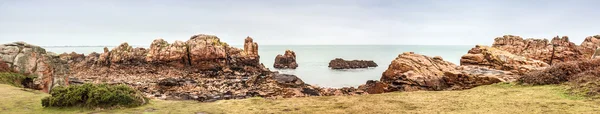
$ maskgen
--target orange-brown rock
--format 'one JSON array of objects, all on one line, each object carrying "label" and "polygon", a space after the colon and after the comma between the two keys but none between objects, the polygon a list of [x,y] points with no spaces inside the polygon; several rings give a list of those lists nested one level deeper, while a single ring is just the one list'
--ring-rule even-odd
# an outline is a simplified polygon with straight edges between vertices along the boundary
[{"label": "orange-brown rock", "polygon": [[491,47],[478,45],[467,52],[469,53],[462,56],[460,62],[461,65],[468,65],[481,66],[494,69],[501,70],[509,71],[522,74],[528,72],[549,66],[547,63],[529,58],[512,54],[512,53],[502,50]]},{"label": "orange-brown rock", "polygon": [[[388,85],[387,89],[383,89],[387,92],[392,91],[405,91],[428,90],[432,90],[436,91],[441,90],[455,90],[466,89],[478,86],[507,81],[513,81],[516,76],[504,71],[496,70],[480,67],[458,67],[452,63],[445,61],[440,57],[430,57],[412,53],[414,52],[406,52],[401,54],[390,64],[388,68],[383,74],[380,81]],[[378,93],[377,91],[372,93]]]},{"label": "orange-brown rock", "polygon": [[582,51],[584,54],[585,55],[592,55],[589,57],[596,55],[600,55],[600,53],[597,52],[599,48],[600,44],[600,35],[596,35],[594,36],[590,36],[585,38],[585,39],[581,44]]},{"label": "orange-brown rock", "polygon": [[363,90],[368,93],[371,94],[378,94],[383,93],[387,91],[388,91],[388,84],[379,81],[369,80],[365,83],[367,84],[361,85],[358,88],[358,89]]},{"label": "orange-brown rock", "polygon": [[569,42],[569,38],[566,36],[561,37],[563,38],[555,37],[550,41],[543,39],[524,39],[518,36],[510,35],[506,35],[504,36],[495,38],[495,42],[493,43],[492,47],[507,51],[514,54],[538,60],[543,61],[547,63],[551,63],[550,61],[556,62],[561,62],[579,60],[585,59],[589,57],[583,53],[580,49],[580,47],[571,42]]},{"label": "orange-brown rock", "polygon": [[295,52],[294,52],[290,50],[286,50],[284,55],[282,55],[280,54],[276,56],[275,61],[273,67],[276,68],[286,68],[295,69],[299,66],[298,65],[296,62],[296,56]]},{"label": "orange-brown rock", "polygon": [[182,67],[186,65],[189,65],[188,50],[188,45],[181,41],[176,41],[172,44],[170,44],[162,39],[157,39],[152,42],[152,43],[148,52],[145,58],[146,61],[150,63],[164,63],[179,67]]}]

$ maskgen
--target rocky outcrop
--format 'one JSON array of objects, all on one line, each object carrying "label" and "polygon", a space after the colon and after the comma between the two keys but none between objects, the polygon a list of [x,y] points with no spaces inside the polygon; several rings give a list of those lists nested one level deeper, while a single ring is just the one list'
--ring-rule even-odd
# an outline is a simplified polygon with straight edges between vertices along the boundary
[{"label": "rocky outcrop", "polygon": [[547,63],[529,58],[515,55],[506,51],[501,50],[494,48],[486,46],[477,45],[477,46],[468,51],[468,54],[462,56],[460,62],[461,65],[467,65],[480,66],[499,70],[510,71],[516,73],[522,74],[549,66]]},{"label": "rocky outcrop", "polygon": [[5,62],[2,60],[0,60],[0,72],[13,72],[13,69],[9,67],[9,65]]},{"label": "rocky outcrop", "polygon": [[299,66],[298,65],[296,62],[296,56],[295,52],[294,52],[290,50],[286,50],[284,55],[279,54],[279,55],[276,56],[274,64],[274,68],[286,68],[295,69]]},{"label": "rocky outcrop", "polygon": [[584,54],[585,55],[592,55],[589,57],[593,56],[600,55],[600,53],[598,51],[600,44],[600,35],[596,35],[594,36],[590,36],[585,38],[585,39],[581,44],[582,51]]},{"label": "rocky outcrop", "polygon": [[13,70],[20,73],[34,77],[33,81],[36,89],[40,89],[45,92],[49,92],[54,86],[68,85],[68,76],[69,69],[66,61],[62,60],[55,54],[50,52],[46,52],[46,50],[38,46],[33,45],[22,42],[15,42],[12,43],[0,45],[0,56],[3,61]]},{"label": "rocky outcrop", "polygon": [[337,58],[335,59],[330,61],[329,64],[328,68],[329,67],[333,69],[352,69],[361,68],[376,67],[378,66],[375,62],[366,60],[345,60],[341,58]]},{"label": "rocky outcrop", "polygon": [[432,90],[436,91],[441,90],[455,90],[466,89],[482,85],[490,84],[505,81],[509,81],[510,73],[484,68],[458,67],[452,63],[445,61],[440,57],[430,57],[412,53],[414,52],[408,52],[401,54],[390,64],[388,69],[383,74],[380,81],[388,85],[387,89],[383,89],[387,92],[392,91],[405,91],[428,90]]},{"label": "rocky outcrop", "polygon": [[67,53],[66,52],[59,55],[60,60],[61,59],[68,62],[69,63],[79,62],[84,60],[85,58],[84,54],[79,54],[75,52]]},{"label": "rocky outcrop", "polygon": [[138,89],[143,92],[149,97],[165,99],[191,99],[201,101],[212,101],[224,99],[238,99],[252,97],[281,98],[312,96],[339,95],[347,95],[368,94],[361,90],[353,88],[323,88],[307,84],[294,75],[282,74],[270,71],[259,62],[258,45],[252,38],[246,37],[244,44],[244,49],[234,48],[223,42],[217,36],[200,34],[192,36],[187,42],[175,41],[172,45],[161,39],[154,40],[148,50],[141,48],[133,48],[125,43],[110,50],[106,48],[104,53],[91,53],[78,63],[71,63],[72,73],[75,79],[90,83],[126,84]]},{"label": "rocky outcrop", "polygon": [[183,67],[191,64],[189,59],[188,52],[188,48],[187,44],[181,41],[176,41],[172,44],[170,44],[162,39],[157,39],[152,42],[152,43],[148,52],[145,58],[146,61],[150,63],[161,64],[167,64],[179,67]]},{"label": "rocky outcrop", "polygon": [[543,39],[524,39],[518,36],[510,35],[506,35],[504,36],[495,38],[495,42],[493,43],[492,47],[510,52],[511,53],[533,59],[543,61],[549,64],[553,62],[561,62],[579,60],[589,58],[589,55],[584,55],[586,54],[581,51],[580,47],[571,42],[569,42],[569,38],[566,36],[561,37],[563,38],[555,37],[550,41]]}]

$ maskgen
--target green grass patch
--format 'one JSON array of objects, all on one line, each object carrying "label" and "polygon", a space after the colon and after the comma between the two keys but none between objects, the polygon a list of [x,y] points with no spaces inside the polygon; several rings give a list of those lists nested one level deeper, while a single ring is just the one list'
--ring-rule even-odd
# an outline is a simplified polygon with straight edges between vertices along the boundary
[{"label": "green grass patch", "polygon": [[140,92],[125,85],[114,85],[100,84],[96,85],[87,83],[89,84],[68,86],[64,87],[62,86],[53,88],[51,92],[51,96],[46,97],[42,99],[42,106],[47,107],[76,107],[99,108],[104,108],[127,107],[133,107],[140,106],[147,103],[147,99],[143,97],[143,96]]},{"label": "green grass patch", "polygon": [[17,87],[23,87],[24,80],[25,81],[33,79],[31,78],[33,77],[29,77],[22,74],[9,72],[0,72],[0,84],[4,84],[11,85]]}]

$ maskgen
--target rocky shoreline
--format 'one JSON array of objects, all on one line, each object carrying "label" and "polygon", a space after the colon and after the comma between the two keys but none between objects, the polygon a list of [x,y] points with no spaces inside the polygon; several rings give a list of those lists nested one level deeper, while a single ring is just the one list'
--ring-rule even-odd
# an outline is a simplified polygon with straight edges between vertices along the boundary
[{"label": "rocky shoreline", "polygon": [[[225,99],[240,99],[252,97],[277,98],[284,98],[314,96],[329,96],[374,94],[398,91],[410,91],[427,90],[432,91],[469,89],[477,86],[503,82],[512,82],[519,79],[523,74],[544,69],[554,64],[563,62],[589,60],[600,44],[600,35],[590,36],[580,45],[574,45],[567,36],[553,38],[549,41],[545,39],[524,39],[518,36],[510,35],[495,38],[492,46],[477,45],[460,58],[460,66],[451,63],[438,56],[433,57],[407,52],[398,55],[390,64],[379,81],[370,80],[356,88],[352,87],[336,88],[325,88],[307,84],[294,75],[282,74],[267,69],[259,60],[258,44],[250,37],[244,38],[244,49],[232,47],[215,36],[201,34],[192,36],[188,41],[177,41],[169,43],[161,39],[154,40],[149,49],[141,48],[135,48],[124,43],[112,49],[105,48],[103,53],[93,53],[86,55],[74,53],[64,53],[59,55],[46,51],[41,47],[21,42],[0,45],[0,71],[7,72],[16,72],[34,76],[32,88],[48,92],[55,86],[63,86],[71,84],[92,83],[126,84],[139,90],[151,98],[185,100],[194,100],[206,102]],[[295,52],[287,50],[284,55],[277,55],[275,62],[276,68],[298,68]],[[331,62],[340,61],[336,68],[356,68],[351,66],[361,66],[357,68],[377,66],[373,61],[362,61],[353,65],[342,59],[336,59]]]}]

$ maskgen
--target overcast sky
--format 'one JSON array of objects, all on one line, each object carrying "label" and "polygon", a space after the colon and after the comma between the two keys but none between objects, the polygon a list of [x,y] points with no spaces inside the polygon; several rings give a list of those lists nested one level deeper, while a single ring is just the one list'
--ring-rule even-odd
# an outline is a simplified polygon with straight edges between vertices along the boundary
[{"label": "overcast sky", "polygon": [[465,45],[484,44],[489,45],[493,42],[493,38],[507,34],[519,35],[528,38],[550,38],[557,35],[567,35],[577,44],[581,43],[586,36],[600,34],[600,11],[598,7],[600,0],[434,0],[289,0],[261,0],[257,1],[245,0],[234,1],[226,0],[205,1],[199,0],[0,0],[0,44],[16,41],[25,41],[33,44],[47,46],[80,45],[117,45],[124,41],[134,45],[149,45],[153,39],[162,38],[170,42],[177,40],[185,41],[192,35],[201,33],[217,35],[221,40],[233,45],[241,45],[246,36],[252,36],[261,45],[348,44],[399,44],[422,45]]}]

